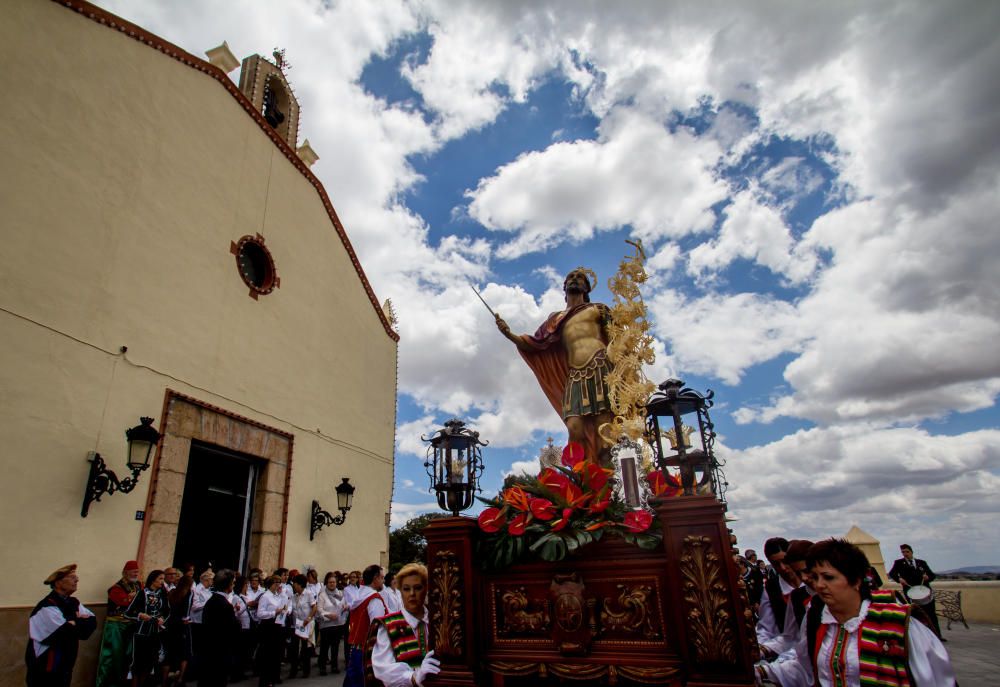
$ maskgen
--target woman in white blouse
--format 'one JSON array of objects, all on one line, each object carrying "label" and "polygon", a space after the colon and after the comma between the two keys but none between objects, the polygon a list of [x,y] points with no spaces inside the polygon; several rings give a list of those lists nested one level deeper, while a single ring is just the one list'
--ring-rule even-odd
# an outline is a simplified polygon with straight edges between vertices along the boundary
[{"label": "woman in white blouse", "polygon": [[317,615],[320,638],[320,647],[317,665],[321,676],[327,674],[327,666],[329,662],[333,673],[339,673],[337,652],[342,639],[346,644],[345,632],[347,627],[346,623],[349,608],[345,601],[343,592],[338,586],[338,576],[336,572],[327,572],[324,581],[325,586],[320,591],[317,598]]},{"label": "woman in white blouse", "polygon": [[287,600],[281,589],[282,585],[281,578],[275,575],[266,579],[264,585],[268,590],[258,598],[257,615],[259,623],[259,643],[257,652],[258,670],[261,687],[271,687],[279,682],[282,653],[284,648],[284,620],[289,610]]},{"label": "woman in white blouse", "polygon": [[[861,583],[869,564],[861,549],[841,539],[830,539],[812,545],[806,557],[816,594],[802,623],[794,659],[777,664],[758,665],[758,684],[774,683],[784,687],[828,687],[842,684],[848,687],[859,687],[863,678],[886,685],[914,684],[954,687],[955,679],[947,652],[932,631],[920,622],[911,621],[908,605],[873,603]],[[861,641],[862,629],[870,630]]]},{"label": "woman in white blouse", "polygon": [[412,563],[403,567],[397,575],[403,606],[401,611],[384,616],[373,623],[372,629],[377,629],[376,641],[371,656],[371,667],[375,678],[381,681],[385,687],[423,687],[425,678],[440,672],[440,661],[433,657],[433,650],[429,650],[430,636],[427,609],[425,605],[428,581],[427,568],[420,564]]}]

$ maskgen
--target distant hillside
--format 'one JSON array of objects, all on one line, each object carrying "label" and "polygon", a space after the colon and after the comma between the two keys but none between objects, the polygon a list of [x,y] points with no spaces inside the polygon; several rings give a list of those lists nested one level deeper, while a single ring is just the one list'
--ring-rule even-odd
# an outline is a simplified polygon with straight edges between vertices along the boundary
[{"label": "distant hillside", "polygon": [[954,575],[964,573],[967,574],[991,574],[1000,573],[1000,565],[987,565],[983,566],[968,566],[945,571],[938,574]]}]

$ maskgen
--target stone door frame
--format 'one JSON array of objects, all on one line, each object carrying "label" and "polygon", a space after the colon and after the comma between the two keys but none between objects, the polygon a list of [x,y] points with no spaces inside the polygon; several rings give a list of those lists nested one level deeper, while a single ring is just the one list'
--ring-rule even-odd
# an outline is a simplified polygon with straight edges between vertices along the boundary
[{"label": "stone door frame", "polygon": [[142,569],[149,570],[172,565],[192,440],[198,441],[257,458],[261,464],[253,508],[247,566],[270,571],[283,565],[294,435],[167,388],[160,423],[162,436],[155,455],[137,557]]}]

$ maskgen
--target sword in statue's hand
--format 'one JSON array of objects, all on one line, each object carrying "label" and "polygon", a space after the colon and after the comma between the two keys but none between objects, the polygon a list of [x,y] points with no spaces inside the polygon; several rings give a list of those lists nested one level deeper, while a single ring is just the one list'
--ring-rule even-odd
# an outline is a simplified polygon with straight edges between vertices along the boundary
[{"label": "sword in statue's hand", "polygon": [[494,316],[497,326],[501,333],[507,338],[520,345],[520,338],[511,334],[509,325],[492,309],[475,287],[470,284],[470,288],[474,291],[479,299],[490,313]]},{"label": "sword in statue's hand", "polygon": [[479,299],[490,313],[495,317],[493,318],[499,319],[499,317],[488,304],[484,299],[480,293],[475,287],[470,284],[470,288],[472,289]]}]

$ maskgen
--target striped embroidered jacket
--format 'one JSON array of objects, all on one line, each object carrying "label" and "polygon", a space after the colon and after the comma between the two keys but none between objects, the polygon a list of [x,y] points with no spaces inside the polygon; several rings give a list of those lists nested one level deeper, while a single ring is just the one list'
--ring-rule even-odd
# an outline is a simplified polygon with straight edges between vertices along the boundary
[{"label": "striped embroidered jacket", "polygon": [[426,637],[418,637],[401,612],[397,612],[383,617],[379,620],[385,627],[396,662],[405,662],[412,668],[416,669],[421,665],[426,651]]},{"label": "striped embroidered jacket", "polygon": [[[910,687],[913,683],[909,674],[907,648],[907,629],[910,613],[910,606],[892,603],[870,603],[866,617],[859,626],[858,642],[860,687]],[[838,632],[831,651],[831,668],[835,685],[845,684],[843,673],[836,667],[846,665],[843,655],[847,644],[845,633]],[[814,675],[818,674],[816,662],[823,639],[829,626],[821,623],[816,629],[813,647],[813,663]]]}]

